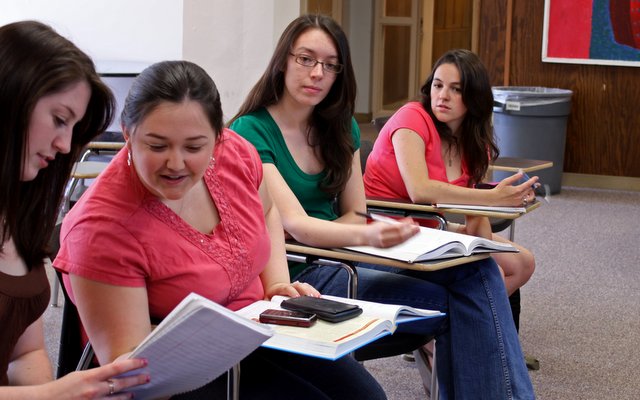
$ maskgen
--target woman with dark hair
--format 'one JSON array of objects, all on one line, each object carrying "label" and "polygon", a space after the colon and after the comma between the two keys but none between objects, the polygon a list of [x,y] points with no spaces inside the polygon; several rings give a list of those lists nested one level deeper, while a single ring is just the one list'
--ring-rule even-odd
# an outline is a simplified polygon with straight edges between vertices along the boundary
[{"label": "woman with dark hair", "polygon": [[[282,35],[266,71],[253,88],[229,126],[251,142],[257,149],[263,164],[265,180],[279,210],[286,233],[298,241],[308,245],[328,248],[363,244],[384,247],[399,243],[416,233],[418,228],[408,220],[395,224],[376,222],[367,225],[355,212],[367,209],[359,157],[359,129],[353,118],[355,98],[355,80],[346,35],[333,19],[325,16],[304,15],[291,22]],[[447,312],[448,318],[401,325],[391,338],[401,339],[405,335],[437,335],[438,375],[442,398],[522,399],[534,397],[512,318],[502,278],[495,263],[489,259],[465,265],[427,273],[404,270],[383,271],[370,268],[358,268],[358,298],[377,302],[402,304]],[[323,294],[346,295],[346,272],[326,266],[290,265],[290,274],[294,280],[311,284]]]},{"label": "woman with dark hair", "polygon": [[43,260],[49,256],[47,245],[52,234],[66,181],[81,150],[94,136],[105,130],[112,118],[113,102],[112,94],[100,80],[89,57],[69,41],[44,24],[33,21],[22,21],[0,27],[0,150],[0,327],[0,398],[25,399],[52,398],[130,398],[129,394],[116,392],[148,381],[148,376],[142,374],[116,379],[118,375],[144,366],[144,360],[119,361],[93,370],[72,373],[56,381],[52,381],[52,369],[45,349],[42,315],[49,301],[50,291]]},{"label": "woman with dark hair", "polygon": [[[83,325],[101,363],[109,362],[129,352],[151,332],[151,320],[161,320],[192,291],[234,310],[275,295],[320,295],[310,284],[290,281],[286,265],[283,230],[278,213],[263,181],[262,165],[254,148],[237,134],[224,128],[220,97],[214,82],[201,67],[187,61],[166,61],[149,66],[135,80],[126,99],[121,118],[126,145],[66,216],[61,230],[61,249],[53,265],[65,272],[65,285],[77,305]],[[242,398],[281,399],[382,399],[385,394],[373,377],[351,357],[343,357],[335,362],[259,348],[241,362],[240,394]],[[226,380],[223,376],[200,389],[175,397],[181,399],[222,398],[226,392]]]},{"label": "woman with dark hair", "polygon": [[[398,110],[385,124],[375,142],[367,162],[364,176],[365,190],[368,196],[410,200],[416,203],[431,204],[439,203],[478,204],[496,206],[520,206],[536,199],[532,189],[539,179],[535,177],[517,185],[524,175],[519,173],[505,179],[489,190],[473,188],[486,176],[490,162],[499,156],[491,123],[493,99],[488,73],[477,55],[467,50],[457,49],[446,52],[436,63],[430,75],[421,89],[421,102],[410,102]],[[509,243],[519,249],[519,253],[497,253],[492,256],[505,273],[505,284],[509,295],[527,282],[534,271],[534,257],[529,250],[492,233],[488,217],[467,216],[464,227],[453,223],[451,228],[460,232]]]}]

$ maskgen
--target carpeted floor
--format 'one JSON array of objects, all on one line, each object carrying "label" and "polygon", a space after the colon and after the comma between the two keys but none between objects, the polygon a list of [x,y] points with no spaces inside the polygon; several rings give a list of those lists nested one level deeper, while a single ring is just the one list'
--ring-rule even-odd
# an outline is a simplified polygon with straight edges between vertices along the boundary
[{"label": "carpeted floor", "polygon": [[[515,239],[536,254],[537,268],[530,282],[522,288],[521,340],[525,353],[540,360],[540,370],[530,372],[538,399],[640,399],[640,245],[640,193],[583,189],[566,187],[548,203],[517,221]],[[426,398],[418,372],[414,364],[398,357],[365,362],[365,366],[375,375],[387,392],[389,399],[405,400]],[[45,315],[47,344],[55,366],[61,308],[50,308]]]}]

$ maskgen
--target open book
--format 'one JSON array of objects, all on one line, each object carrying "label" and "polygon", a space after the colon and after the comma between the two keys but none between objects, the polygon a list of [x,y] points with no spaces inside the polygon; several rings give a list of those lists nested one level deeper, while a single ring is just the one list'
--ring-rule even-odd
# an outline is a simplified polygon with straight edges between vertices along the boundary
[{"label": "open book", "polygon": [[[351,299],[331,296],[321,296],[326,298],[347,303],[359,305],[363,310],[362,314],[354,318],[333,324],[320,319],[312,326],[308,328],[277,325],[271,325],[276,333],[261,345],[270,348],[327,359],[335,360],[379,338],[393,333],[399,324],[422,319],[443,316],[444,314],[438,311],[418,309],[406,306],[383,304]],[[275,296],[269,301],[258,301],[236,312],[247,318],[258,320],[259,314],[263,311],[270,308],[281,309],[280,303],[288,297]]]},{"label": "open book", "polygon": [[494,206],[475,205],[463,204],[456,204],[440,203],[435,204],[436,208],[449,209],[476,210],[483,211],[487,211],[509,213],[525,213],[527,208],[523,207]]},{"label": "open book", "polygon": [[130,392],[134,393],[135,398],[154,398],[173,395],[197,389],[213,380],[239,362],[258,347],[274,333],[269,326],[256,323],[243,317],[220,305],[192,292],[147,336],[129,356],[131,358],[144,358],[148,360],[146,371],[151,377],[151,382],[134,388]]},{"label": "open book", "polygon": [[424,227],[420,227],[420,232],[402,243],[388,248],[378,248],[370,246],[349,246],[345,248],[350,250],[411,263],[473,255],[474,254],[493,252],[519,252],[516,248],[508,244],[487,239],[458,233]]}]

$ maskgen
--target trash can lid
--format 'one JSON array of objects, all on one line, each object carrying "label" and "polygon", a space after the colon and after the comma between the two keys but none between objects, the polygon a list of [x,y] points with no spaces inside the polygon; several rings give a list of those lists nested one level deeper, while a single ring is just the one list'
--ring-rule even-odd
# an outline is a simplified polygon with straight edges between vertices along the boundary
[{"label": "trash can lid", "polygon": [[540,87],[510,86],[497,86],[492,88],[494,98],[494,102],[500,103],[515,102],[522,106],[530,106],[550,104],[570,101],[573,92],[567,89]]}]

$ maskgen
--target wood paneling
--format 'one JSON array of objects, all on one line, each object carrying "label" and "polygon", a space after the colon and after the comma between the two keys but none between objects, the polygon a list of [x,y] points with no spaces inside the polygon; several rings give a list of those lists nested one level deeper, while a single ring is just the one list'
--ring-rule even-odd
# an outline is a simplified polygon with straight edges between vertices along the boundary
[{"label": "wood paneling", "polygon": [[[638,110],[640,97],[640,68],[613,66],[543,63],[541,59],[544,10],[544,0],[513,0],[513,10],[509,82],[510,86],[539,86],[569,89],[573,91],[572,108],[568,123],[564,167],[565,172],[586,174],[640,177],[640,114]],[[481,21],[478,53],[489,69],[493,85],[502,85],[505,66],[505,29],[507,17],[507,0],[483,0],[481,7]]]},{"label": "wood paneling", "polygon": [[473,0],[436,0],[434,10],[434,18],[432,40],[432,60],[436,60],[443,54],[450,49],[461,48],[471,49],[472,25]]}]

